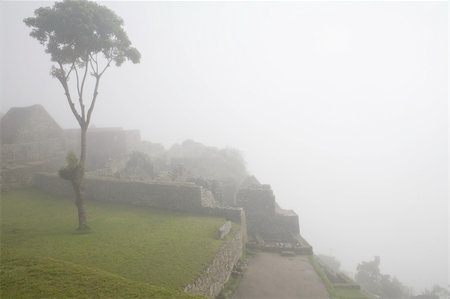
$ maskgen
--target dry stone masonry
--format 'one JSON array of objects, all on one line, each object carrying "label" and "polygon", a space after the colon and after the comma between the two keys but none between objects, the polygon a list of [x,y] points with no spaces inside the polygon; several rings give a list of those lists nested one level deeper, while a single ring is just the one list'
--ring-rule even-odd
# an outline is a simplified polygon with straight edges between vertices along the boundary
[{"label": "dry stone masonry", "polygon": [[228,280],[234,267],[242,255],[244,244],[243,234],[240,227],[237,232],[232,235],[219,250],[209,265],[199,276],[195,281],[185,287],[183,291],[193,294],[214,297],[218,295]]},{"label": "dry stone masonry", "polygon": [[247,229],[251,246],[262,249],[281,252],[288,252],[304,254],[312,254],[312,247],[301,237],[300,233],[298,216],[294,211],[281,209],[276,202],[274,194],[269,185],[264,185],[255,182],[248,184],[238,191],[236,197],[238,206],[243,208],[246,215]]}]

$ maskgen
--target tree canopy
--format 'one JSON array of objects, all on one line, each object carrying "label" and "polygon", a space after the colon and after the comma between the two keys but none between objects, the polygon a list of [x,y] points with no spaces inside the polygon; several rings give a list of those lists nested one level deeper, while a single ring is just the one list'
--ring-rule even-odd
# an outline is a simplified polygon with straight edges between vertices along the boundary
[{"label": "tree canopy", "polygon": [[110,9],[97,3],[84,0],[66,0],[62,2],[58,2],[52,7],[42,7],[35,10],[35,17],[26,18],[24,21],[26,25],[32,28],[30,35],[35,38],[46,47],[46,52],[50,54],[52,61],[63,64],[70,64],[85,61],[92,55],[102,53],[108,61],[114,61],[118,67],[126,60],[130,60],[134,63],[138,63],[140,59],[140,54],[135,47],[131,47],[131,43],[126,33],[123,28],[123,20],[119,17]]}]

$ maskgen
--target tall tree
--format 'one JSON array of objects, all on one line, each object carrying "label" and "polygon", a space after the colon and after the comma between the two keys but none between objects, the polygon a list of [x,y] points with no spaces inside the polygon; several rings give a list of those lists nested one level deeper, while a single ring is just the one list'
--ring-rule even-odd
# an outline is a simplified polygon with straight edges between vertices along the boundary
[{"label": "tall tree", "polygon": [[[62,177],[71,181],[75,194],[78,213],[78,229],[82,231],[89,229],[85,210],[84,181],[86,154],[86,136],[98,95],[100,79],[113,62],[117,67],[128,60],[135,64],[140,62],[140,52],[133,47],[123,27],[123,20],[107,7],[85,0],[66,0],[61,2],[57,2],[51,7],[42,7],[35,10],[34,16],[24,19],[25,24],[32,28],[30,35],[38,40],[45,48],[45,52],[50,54],[53,65],[50,74],[59,81],[63,88],[68,104],[80,127],[81,135],[81,142],[80,155],[78,159],[73,155],[68,156],[68,165],[59,172]],[[90,79],[93,83],[92,94],[86,97],[86,82]],[[69,85],[69,79],[75,77],[75,82]],[[73,99],[71,91],[75,89],[74,95],[77,98]]]}]

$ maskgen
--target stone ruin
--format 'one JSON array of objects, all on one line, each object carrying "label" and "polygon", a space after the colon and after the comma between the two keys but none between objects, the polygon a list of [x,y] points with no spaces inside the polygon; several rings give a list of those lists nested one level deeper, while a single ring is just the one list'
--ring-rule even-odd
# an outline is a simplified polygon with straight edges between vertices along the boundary
[{"label": "stone ruin", "polygon": [[[217,296],[237,264],[246,246],[277,252],[293,254],[312,254],[312,248],[300,235],[298,215],[294,211],[281,209],[276,202],[274,194],[269,185],[260,184],[256,178],[247,176],[242,157],[236,152],[208,147],[192,141],[186,141],[166,152],[161,145],[140,141],[140,131],[118,128],[89,128],[87,137],[88,141],[86,184],[86,195],[91,200],[122,202],[138,206],[144,206],[195,213],[226,218],[227,222],[219,229],[217,237],[226,241],[205,271],[193,282],[183,288],[186,292],[212,297]],[[79,152],[79,129],[63,130],[40,104],[28,107],[12,108],[0,120],[1,140],[1,190],[6,191],[12,189],[33,186],[63,197],[74,197],[70,184],[57,176],[56,172],[63,164],[68,151]],[[128,173],[120,173],[130,156],[131,152],[142,149],[151,156],[153,174],[147,178],[140,172],[135,169]],[[230,221],[240,224],[235,232]],[[232,237],[224,237],[232,232]],[[51,172],[46,174],[39,172]]]},{"label": "stone ruin", "polygon": [[[214,201],[218,206],[227,207],[242,208],[245,214],[248,238],[248,246],[264,250],[296,254],[312,254],[312,248],[304,238],[300,235],[299,220],[298,215],[292,210],[282,209],[277,203],[270,185],[261,184],[254,176],[247,176],[238,187],[234,187],[234,192],[224,188],[224,181],[208,179],[190,179],[189,181],[207,190]],[[231,192],[227,196],[223,196],[225,192]]]},{"label": "stone ruin", "polygon": [[[120,127],[98,128],[93,127],[88,129],[87,136],[87,155],[86,159],[87,170],[94,170],[102,168],[110,161],[124,156],[135,150],[141,139],[139,130],[125,130]],[[65,139],[67,142],[67,148],[78,154],[80,147],[80,128],[76,129],[68,129],[64,130],[65,135]]]},{"label": "stone ruin", "polygon": [[[12,189],[31,186],[33,175],[38,172],[56,172],[63,164],[68,151],[79,152],[80,144],[80,129],[62,129],[41,104],[27,107],[13,107],[0,119],[1,163],[1,190],[6,191]],[[140,141],[140,133],[136,130],[124,130],[120,128],[90,128],[87,135],[88,143],[87,164],[90,169],[95,169],[103,166],[112,159],[125,155],[135,147]]]},{"label": "stone ruin", "polygon": [[41,105],[35,105],[28,107],[15,107],[10,109],[0,120],[1,142],[1,181],[0,183],[2,191],[31,185],[33,174],[40,171],[55,171],[64,162],[65,146],[64,131]]},{"label": "stone ruin", "polygon": [[1,118],[0,123],[1,133],[0,137],[1,145],[1,157],[2,165],[8,166],[31,162],[41,161],[49,159],[63,150],[65,145],[63,136],[64,136],[63,130],[41,105],[35,105],[28,107],[16,107],[12,108]]},{"label": "stone ruin", "polygon": [[261,184],[253,177],[249,177],[243,184],[241,188],[236,195],[236,205],[243,208],[246,216],[247,230],[250,246],[271,251],[289,252],[301,254],[312,254],[312,247],[301,237],[300,232],[298,215],[292,210],[287,210],[280,208],[276,201],[270,185]]},{"label": "stone ruin", "polygon": [[[246,171],[241,164],[240,157],[233,152],[208,147],[190,140],[178,145],[174,145],[168,152],[162,146],[141,141],[139,130],[124,130],[120,128],[89,128],[88,133],[88,147],[87,162],[89,174],[95,177],[108,177],[131,181],[145,181],[156,185],[167,182],[191,183],[200,187],[202,206],[210,208],[242,208],[245,213],[249,245],[268,250],[291,250],[303,254],[312,254],[312,248],[300,235],[298,215],[293,211],[280,208],[269,185],[263,185],[254,177],[245,175]],[[31,186],[34,174],[38,172],[56,172],[64,163],[64,158],[68,151],[79,152],[79,129],[63,130],[41,105],[34,105],[29,107],[11,108],[0,120],[1,138],[1,190]],[[147,149],[151,156],[152,162],[157,161],[155,165],[155,177],[143,178],[131,175],[120,177],[119,169],[124,165],[132,150]],[[221,155],[232,156],[234,167],[231,171]],[[208,160],[202,156],[207,154]]]}]

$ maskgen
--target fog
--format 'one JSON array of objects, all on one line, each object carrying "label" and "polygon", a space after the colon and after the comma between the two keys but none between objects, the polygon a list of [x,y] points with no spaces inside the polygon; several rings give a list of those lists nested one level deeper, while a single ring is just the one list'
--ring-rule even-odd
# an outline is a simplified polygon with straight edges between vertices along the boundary
[{"label": "fog", "polygon": [[[130,39],[142,54],[142,63],[108,70],[101,82],[93,123],[97,127],[117,126],[141,130],[142,139],[163,144],[167,148],[186,139],[192,139],[210,146],[237,148],[243,153],[249,171],[261,181],[272,186],[279,204],[284,208],[293,209],[299,214],[301,232],[317,252],[335,256],[346,270],[354,272],[358,262],[381,256],[381,272],[396,276],[405,284],[419,291],[434,284],[448,285],[448,255],[448,2],[129,2],[102,2],[123,18]],[[58,81],[48,75],[51,63],[42,46],[28,35],[29,29],[21,21],[42,5],[50,6],[52,2],[0,2],[1,48],[1,112],[5,112],[11,107],[41,103],[64,128],[77,127]]]}]

